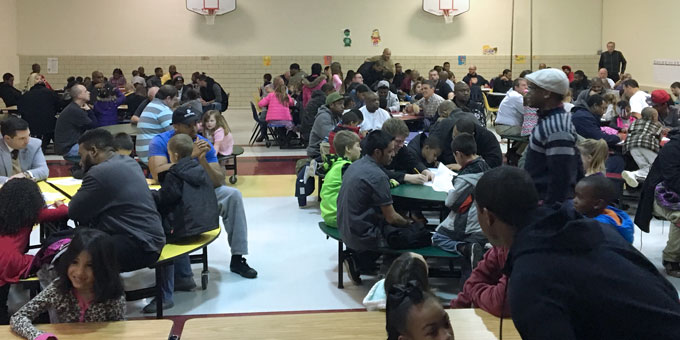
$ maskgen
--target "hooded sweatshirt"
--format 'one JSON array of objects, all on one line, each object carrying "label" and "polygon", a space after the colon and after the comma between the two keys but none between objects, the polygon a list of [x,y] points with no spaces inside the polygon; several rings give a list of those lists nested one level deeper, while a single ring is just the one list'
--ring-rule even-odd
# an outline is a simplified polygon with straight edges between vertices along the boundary
[{"label": "hooded sweatshirt", "polygon": [[[625,212],[614,207],[608,206],[604,213],[594,218],[594,219],[603,223],[608,224],[614,226],[619,233],[630,243],[633,243],[634,237],[634,225],[632,220],[629,215]],[[611,215],[616,215],[616,220],[615,218]]]},{"label": "hooded sweatshirt", "polygon": [[326,99],[326,95],[322,90],[317,90],[312,93],[311,98],[307,105],[301,112],[301,125],[300,132],[304,140],[308,141],[313,124],[318,112],[319,108],[325,104]]},{"label": "hooded sweatshirt", "polygon": [[651,262],[622,238],[614,229],[591,219],[583,219],[569,203],[550,207],[544,206],[532,212],[527,212],[529,222],[515,234],[505,267],[505,272],[509,278],[509,297],[513,321],[523,339],[549,339],[553,340],[570,339],[680,339],[680,305],[677,291],[659,272]]},{"label": "hooded sweatshirt", "polygon": [[307,148],[307,155],[311,158],[316,158],[320,156],[320,145],[339,122],[340,118],[332,113],[330,109],[327,105],[322,105],[319,109],[310,134],[308,147]]},{"label": "hooded sweatshirt", "polygon": [[497,317],[511,317],[509,301],[506,296],[507,284],[508,277],[503,274],[503,268],[506,262],[508,252],[507,248],[493,247],[485,253],[483,258],[472,272],[469,278],[465,282],[462,291],[458,294],[457,298],[451,301],[450,308],[479,308]]},{"label": "hooded sweatshirt", "polygon": [[163,227],[169,241],[188,235],[195,235],[219,227],[217,201],[212,182],[204,169],[196,160],[185,157],[172,166],[168,171],[160,174],[161,189],[153,192],[155,202],[162,217]]}]

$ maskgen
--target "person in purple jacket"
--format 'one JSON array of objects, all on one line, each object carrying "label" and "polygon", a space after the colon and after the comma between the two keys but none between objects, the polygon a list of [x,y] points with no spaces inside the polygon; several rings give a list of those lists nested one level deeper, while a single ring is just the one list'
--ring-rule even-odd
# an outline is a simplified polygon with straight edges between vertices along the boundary
[{"label": "person in purple jacket", "polygon": [[121,93],[119,89],[114,87],[108,83],[100,83],[94,86],[97,93],[97,101],[94,105],[94,110],[100,126],[104,126],[113,125],[118,123],[118,106],[122,105],[125,100],[125,96]]}]

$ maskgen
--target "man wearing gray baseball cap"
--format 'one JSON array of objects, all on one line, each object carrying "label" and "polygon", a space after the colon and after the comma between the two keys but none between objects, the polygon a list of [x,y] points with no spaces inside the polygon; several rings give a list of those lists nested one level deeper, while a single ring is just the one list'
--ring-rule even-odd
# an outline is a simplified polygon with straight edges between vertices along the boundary
[{"label": "man wearing gray baseball cap", "polygon": [[571,114],[565,111],[562,104],[563,97],[569,89],[569,82],[563,71],[556,69],[544,69],[531,73],[525,77],[529,83],[527,98],[528,106],[538,109],[539,121],[531,133],[529,147],[526,152],[526,158],[524,167],[529,173],[534,181],[541,200],[546,204],[561,202],[573,197],[573,193],[576,182],[583,177],[583,170],[579,152],[576,147],[577,133],[571,121]]}]

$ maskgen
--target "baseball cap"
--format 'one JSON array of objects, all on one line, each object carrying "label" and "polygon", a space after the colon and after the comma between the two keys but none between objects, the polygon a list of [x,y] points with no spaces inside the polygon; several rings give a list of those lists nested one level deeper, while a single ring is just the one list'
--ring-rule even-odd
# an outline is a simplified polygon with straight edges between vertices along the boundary
[{"label": "baseball cap", "polygon": [[191,125],[199,120],[199,116],[193,111],[191,107],[187,106],[181,106],[174,110],[172,117],[172,124],[177,124],[179,123],[187,125]]},{"label": "baseball cap", "polygon": [[337,101],[342,100],[343,100],[343,96],[341,95],[337,92],[332,92],[334,93],[329,94],[326,99],[326,105],[329,105]]},{"label": "baseball cap", "polygon": [[378,89],[382,87],[384,87],[389,88],[390,86],[389,87],[389,82],[385,80],[382,80],[378,82],[377,87]]},{"label": "baseball cap", "polygon": [[554,69],[542,69],[528,74],[525,78],[532,83],[545,90],[562,95],[565,95],[569,89],[569,82],[567,77],[562,70]]},{"label": "baseball cap", "polygon": [[651,92],[651,101],[655,104],[662,104],[667,102],[671,99],[670,96],[665,90],[658,89]]}]

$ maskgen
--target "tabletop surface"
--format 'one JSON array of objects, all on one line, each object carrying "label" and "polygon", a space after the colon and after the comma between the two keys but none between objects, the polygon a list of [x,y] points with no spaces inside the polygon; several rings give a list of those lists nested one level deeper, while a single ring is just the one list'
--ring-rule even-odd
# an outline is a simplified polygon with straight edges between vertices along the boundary
[{"label": "tabletop surface", "polygon": [[139,134],[139,130],[136,126],[132,126],[130,123],[120,124],[119,124],[104,126],[100,128],[107,130],[109,132],[114,135],[121,132],[124,132],[131,136]]},{"label": "tabletop surface", "polygon": [[[52,324],[45,324],[37,325],[39,330],[55,334],[61,340],[89,340],[94,339],[98,340],[139,339],[167,339],[170,333],[173,323],[171,320],[136,320],[132,321],[128,321],[101,323],[74,323]],[[9,326],[0,326],[0,334],[6,334],[1,338],[6,340],[13,339],[24,339],[11,331]]]},{"label": "tabletop surface", "polygon": [[[278,339],[282,340],[293,339],[386,339],[385,314],[381,312],[338,312],[332,313],[290,314],[245,316],[191,319],[186,322],[182,334],[182,340],[207,339]],[[453,309],[447,311],[450,317],[456,340],[472,339],[476,340],[497,339],[500,323],[499,319],[481,310],[475,309]],[[504,319],[503,324],[503,338],[509,340],[520,339],[511,319]]]},{"label": "tabletop surface", "polygon": [[440,192],[433,190],[433,188],[429,186],[404,183],[396,187],[391,189],[391,195],[406,198],[425,200],[432,201],[440,201],[442,202],[446,200],[447,194],[446,192]]}]

